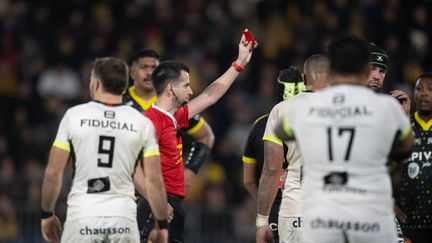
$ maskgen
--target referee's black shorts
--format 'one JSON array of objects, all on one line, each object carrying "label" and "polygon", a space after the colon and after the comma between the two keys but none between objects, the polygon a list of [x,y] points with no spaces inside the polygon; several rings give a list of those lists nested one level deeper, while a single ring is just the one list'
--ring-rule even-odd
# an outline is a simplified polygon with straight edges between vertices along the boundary
[{"label": "referee's black shorts", "polygon": [[[174,215],[173,220],[170,222],[168,230],[169,234],[169,242],[176,243],[180,243],[184,242],[184,231],[185,213],[183,205],[183,199],[175,197],[168,195],[168,202],[173,209]],[[148,239],[149,235],[151,231],[155,226],[155,220],[152,213],[151,208],[147,200],[140,196],[138,196],[137,205],[137,218],[140,235],[140,239],[141,243],[146,243]]]},{"label": "referee's black shorts", "polygon": [[173,207],[174,212],[174,216],[172,221],[170,222],[169,227],[169,242],[172,243],[180,243],[184,242],[184,233],[185,213],[183,203],[183,199],[177,197],[173,197],[168,195],[168,200],[169,204]]}]

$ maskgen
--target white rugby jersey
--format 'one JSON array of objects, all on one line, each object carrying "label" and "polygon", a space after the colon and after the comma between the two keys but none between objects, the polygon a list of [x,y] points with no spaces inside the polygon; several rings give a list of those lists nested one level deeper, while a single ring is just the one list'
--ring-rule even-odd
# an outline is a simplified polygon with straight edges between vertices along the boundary
[{"label": "white rugby jersey", "polygon": [[377,94],[368,88],[356,85],[338,85],[313,94],[296,97],[289,101],[285,109],[283,123],[284,129],[289,136],[294,136],[304,159],[302,184],[303,188],[304,201],[327,199],[352,202],[359,201],[370,201],[391,203],[391,184],[386,165],[394,140],[406,137],[411,129],[408,118],[395,98],[387,95]]},{"label": "white rugby jersey", "polygon": [[[280,208],[279,215],[285,217],[298,217],[302,216],[301,211],[302,196],[301,195],[301,174],[302,160],[300,152],[297,147],[296,143],[293,141],[283,141],[288,148],[285,158],[288,164],[287,168],[285,170],[284,186],[282,192],[282,200]],[[283,112],[286,108],[288,103],[288,99],[279,103],[272,109],[267,122],[263,140],[271,141],[282,146],[282,141],[278,138],[274,132],[274,129],[279,121],[281,121],[283,117]],[[310,95],[306,93],[302,93],[297,96]]]},{"label": "white rugby jersey", "polygon": [[153,125],[149,119],[133,108],[125,105],[110,106],[93,101],[70,108],[66,112],[60,124],[53,146],[71,152],[73,163],[74,172],[71,190],[67,202],[68,206],[67,219],[72,220],[79,218],[97,216],[121,216],[136,220],[136,207],[132,175],[139,156],[145,157],[159,154],[158,146]]}]

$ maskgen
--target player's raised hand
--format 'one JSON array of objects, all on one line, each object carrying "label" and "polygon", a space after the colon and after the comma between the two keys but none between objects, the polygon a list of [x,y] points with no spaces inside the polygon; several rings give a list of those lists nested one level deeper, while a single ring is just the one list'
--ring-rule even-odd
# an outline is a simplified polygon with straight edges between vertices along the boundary
[{"label": "player's raised hand", "polygon": [[[253,49],[257,47],[258,45],[259,44],[255,41],[250,41],[246,40],[246,37],[243,33],[239,44],[239,52],[238,57],[236,61],[237,64],[243,67],[250,61],[253,51]],[[245,29],[245,31],[248,31],[248,29]]]},{"label": "player's raised hand", "polygon": [[48,242],[58,243],[60,241],[62,230],[61,224],[57,216],[53,215],[54,216],[44,219],[41,220],[41,229],[43,238]]},{"label": "player's raised hand", "polygon": [[411,101],[410,98],[404,91],[400,90],[394,90],[389,93],[394,97],[399,100],[401,104],[403,109],[408,116],[410,116]]}]

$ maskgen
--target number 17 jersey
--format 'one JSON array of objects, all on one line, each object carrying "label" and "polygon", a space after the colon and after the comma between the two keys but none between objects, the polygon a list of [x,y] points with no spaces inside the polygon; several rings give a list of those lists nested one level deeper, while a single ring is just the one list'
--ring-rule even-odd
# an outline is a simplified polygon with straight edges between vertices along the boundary
[{"label": "number 17 jersey", "polygon": [[393,97],[376,93],[364,87],[355,85],[337,85],[311,95],[300,96],[292,99],[289,106],[285,109],[283,125],[287,134],[295,137],[304,160],[303,192],[305,201],[321,200],[326,199],[341,201],[360,202],[382,202],[386,204],[392,203],[391,192],[391,183],[386,165],[388,157],[395,139],[402,139],[406,137],[411,129],[409,122],[400,105]]},{"label": "number 17 jersey", "polygon": [[72,158],[74,171],[72,185],[67,202],[68,206],[67,219],[72,220],[85,217],[112,216],[120,216],[136,221],[136,207],[133,181],[132,177],[137,160],[148,156],[159,155],[158,145],[155,136],[154,128],[150,120],[134,109],[125,105],[108,105],[93,101],[91,102],[70,108],[65,114],[60,124],[53,146],[70,152]]}]

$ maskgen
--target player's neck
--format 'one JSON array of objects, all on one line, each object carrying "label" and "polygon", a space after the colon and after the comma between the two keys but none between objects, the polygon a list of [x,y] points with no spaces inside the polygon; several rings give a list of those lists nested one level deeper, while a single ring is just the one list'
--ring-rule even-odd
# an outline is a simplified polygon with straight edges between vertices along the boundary
[{"label": "player's neck", "polygon": [[105,103],[118,104],[122,103],[122,96],[120,95],[116,95],[108,93],[98,93],[96,94],[95,95],[94,100],[99,101]]},{"label": "player's neck", "polygon": [[418,116],[424,121],[428,122],[428,121],[432,120],[432,111],[430,112],[426,112],[422,111],[424,112],[417,111]]},{"label": "player's neck", "polygon": [[178,109],[174,102],[173,101],[171,97],[165,97],[162,95],[157,97],[157,102],[156,100],[155,105],[172,114],[174,114],[177,110]]},{"label": "player's neck", "polygon": [[135,85],[134,88],[135,93],[142,99],[145,100],[149,100],[156,95],[156,93],[154,89],[145,89],[139,86]]},{"label": "player's neck", "polygon": [[328,87],[328,83],[326,79],[325,79],[318,78],[314,80],[307,85],[306,89],[315,92],[321,90]]}]

